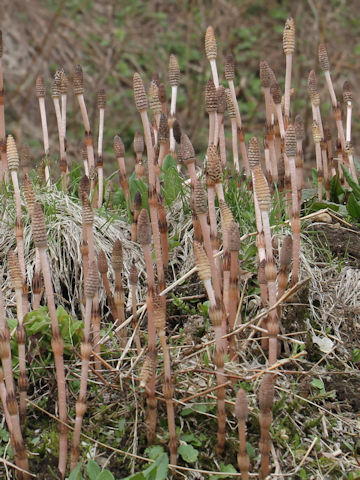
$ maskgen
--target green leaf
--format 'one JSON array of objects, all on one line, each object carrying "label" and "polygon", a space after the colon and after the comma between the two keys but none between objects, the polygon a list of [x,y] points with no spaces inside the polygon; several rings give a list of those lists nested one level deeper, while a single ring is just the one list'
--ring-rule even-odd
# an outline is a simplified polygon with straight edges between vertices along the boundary
[{"label": "green leaf", "polygon": [[89,480],[96,480],[100,472],[100,468],[97,463],[93,460],[89,460],[86,466],[86,472],[89,478]]},{"label": "green leaf", "polygon": [[321,390],[324,389],[324,385],[322,380],[320,379],[318,379],[314,378],[311,382],[311,384],[312,386]]},{"label": "green leaf", "polygon": [[163,192],[166,204],[170,206],[177,198],[182,189],[182,181],[179,175],[175,166],[170,166],[166,171],[164,177],[164,185]]},{"label": "green leaf", "polygon": [[[232,464],[228,464],[226,465],[222,462],[221,461],[220,468],[220,472],[233,473],[237,473],[236,469],[234,468]],[[210,476],[210,480],[216,480],[222,478],[231,478],[233,477],[229,477],[225,474],[226,475],[214,475]]]},{"label": "green leaf", "polygon": [[188,463],[194,463],[196,460],[198,456],[199,451],[192,446],[193,445],[187,444],[183,444],[179,446],[178,451],[179,455],[183,458],[182,459]]},{"label": "green leaf", "polygon": [[112,473],[108,470],[104,470],[97,476],[96,480],[115,480],[115,478]]},{"label": "green leaf", "polygon": [[351,194],[348,201],[347,208],[348,211],[351,216],[355,219],[360,219],[360,204],[356,199],[353,193],[351,193]]},{"label": "green leaf", "polygon": [[360,200],[360,187],[353,179],[351,175],[344,166],[343,164],[342,166],[342,170],[343,168],[344,175],[349,185],[352,189],[355,196],[357,200]]},{"label": "green leaf", "polygon": [[359,363],[360,361],[360,348],[355,348],[352,350],[352,354],[351,357],[353,362],[355,363]]},{"label": "green leaf", "polygon": [[165,173],[169,168],[173,168],[177,169],[177,165],[175,160],[174,159],[171,155],[167,155],[164,160],[161,170]]},{"label": "green leaf", "polygon": [[132,475],[122,479],[123,480],[146,480],[146,478],[141,471]]},{"label": "green leaf", "polygon": [[81,463],[79,463],[74,469],[71,473],[68,480],[83,480],[83,477],[81,471]]},{"label": "green leaf", "polygon": [[166,453],[163,453],[158,457],[154,463],[153,463],[145,470],[143,472],[144,477],[148,480],[166,480],[168,471],[168,465],[169,461]]},{"label": "green leaf", "polygon": [[146,448],[145,453],[145,455],[149,458],[153,460],[157,459],[164,451],[163,447],[159,445],[156,445]]}]

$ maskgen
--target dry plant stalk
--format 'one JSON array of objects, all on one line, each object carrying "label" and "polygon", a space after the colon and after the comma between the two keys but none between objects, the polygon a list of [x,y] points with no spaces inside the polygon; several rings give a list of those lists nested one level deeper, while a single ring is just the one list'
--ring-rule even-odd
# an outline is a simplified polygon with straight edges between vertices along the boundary
[{"label": "dry plant stalk", "polygon": [[43,76],[39,75],[36,80],[36,95],[38,99],[41,120],[43,139],[43,143],[45,158],[45,180],[47,184],[50,182],[50,175],[48,163],[49,151],[49,139],[47,122],[45,101],[46,91],[45,84]]},{"label": "dry plant stalk", "polygon": [[133,215],[131,233],[131,240],[136,243],[137,237],[137,225],[138,219],[142,205],[142,199],[141,194],[138,190],[135,194],[134,198],[133,207]]},{"label": "dry plant stalk", "polygon": [[133,144],[134,146],[134,150],[136,157],[135,171],[136,175],[139,179],[142,179],[144,175],[144,167],[142,159],[145,147],[144,144],[144,139],[140,132],[135,132]]},{"label": "dry plant stalk", "polygon": [[149,444],[153,443],[156,435],[157,411],[157,400],[155,396],[155,374],[157,357],[156,346],[156,330],[154,318],[153,304],[152,300],[155,292],[155,283],[154,270],[151,255],[151,226],[147,210],[142,208],[138,220],[138,224],[137,239],[143,250],[144,258],[146,267],[148,291],[146,299],[148,316],[148,354],[151,359],[151,370],[152,374],[148,379],[146,383],[147,407],[146,415],[147,437]]},{"label": "dry plant stalk", "polygon": [[224,115],[226,108],[226,92],[224,87],[221,84],[217,90],[217,121],[214,142],[215,146],[219,145],[222,167],[225,168],[226,166],[226,145],[225,138],[224,119]]},{"label": "dry plant stalk", "polygon": [[209,79],[206,85],[205,94],[205,109],[209,116],[209,125],[208,146],[209,146],[215,143],[215,136],[217,120],[217,93],[215,85],[212,79]]},{"label": "dry plant stalk", "polygon": [[[122,284],[123,256],[121,243],[118,238],[114,243],[112,252],[111,261],[112,267],[114,271],[115,277],[115,282],[114,301],[117,313],[116,319],[118,319],[116,326],[119,327],[124,323],[125,319],[125,312],[124,307],[125,299],[124,290]],[[121,346],[124,348],[127,342],[127,336],[125,327],[115,331],[120,335]]]},{"label": "dry plant stalk", "polygon": [[264,479],[270,474],[270,455],[271,445],[270,428],[273,418],[274,385],[275,379],[274,374],[267,373],[263,377],[259,392],[259,408],[260,406],[259,419],[260,429],[261,435],[259,445],[261,460],[260,479]]},{"label": "dry plant stalk", "polygon": [[214,84],[216,89],[219,88],[219,82],[217,68],[216,64],[217,50],[217,45],[214,30],[212,26],[208,26],[206,31],[205,38],[205,49],[206,55],[210,63],[212,74]]},{"label": "dry plant stalk", "polygon": [[301,228],[299,216],[298,191],[297,186],[296,163],[297,147],[296,134],[294,126],[290,124],[287,129],[285,137],[285,149],[288,160],[291,180],[292,196],[292,207],[291,226],[293,234],[293,260],[292,281],[292,285],[297,283],[299,278],[300,258],[300,228]]},{"label": "dry plant stalk", "polygon": [[231,124],[232,146],[233,160],[236,172],[239,173],[240,171],[239,159],[238,146],[237,127],[236,116],[236,112],[232,98],[231,93],[228,88],[226,91],[226,98],[227,108],[228,114],[230,118]]},{"label": "dry plant stalk", "polygon": [[176,434],[174,402],[173,398],[174,394],[174,389],[171,376],[171,369],[170,354],[166,339],[165,329],[166,323],[166,299],[155,294],[153,298],[154,320],[163,353],[164,371],[164,377],[163,392],[166,403],[168,422],[169,436],[170,464],[177,465],[177,454],[178,442]]},{"label": "dry plant stalk", "polygon": [[[2,292],[0,288],[0,358],[2,363],[2,367],[4,375],[4,379],[6,390],[6,405],[10,418],[10,423],[8,422],[8,426],[11,437],[11,441],[14,452],[15,462],[17,466],[27,471],[29,470],[27,454],[21,430],[17,399],[16,398],[15,384],[13,376],[12,363],[12,358],[10,344],[10,332],[6,320]],[[21,478],[28,480],[31,476],[24,474]]]},{"label": "dry plant stalk", "polygon": [[22,297],[23,307],[23,314],[25,315],[28,311],[27,286],[26,280],[25,259],[24,249],[23,228],[21,217],[21,199],[18,179],[19,159],[18,153],[15,141],[12,135],[8,135],[6,148],[7,152],[8,168],[10,172],[13,185],[16,208],[16,215],[15,232],[18,255],[23,281],[23,293]]},{"label": "dry plant stalk", "polygon": [[[89,173],[95,166],[94,154],[93,143],[93,139],[91,131],[90,126],[88,115],[84,98],[84,84],[82,67],[78,64],[74,69],[72,77],[73,85],[73,90],[78,100],[85,132],[85,141],[87,152],[89,168]],[[93,190],[93,184],[91,190]]]},{"label": "dry plant stalk", "polygon": [[93,262],[89,265],[89,269],[85,289],[85,300],[86,298],[85,310],[83,338],[81,348],[81,363],[80,386],[78,397],[76,404],[76,412],[75,425],[72,440],[71,458],[70,467],[71,472],[75,468],[79,459],[80,451],[80,437],[83,418],[87,408],[86,401],[86,395],[88,379],[88,374],[90,359],[92,348],[90,338],[92,307],[94,298],[98,290],[98,270],[95,262]]},{"label": "dry plant stalk", "polygon": [[[258,165],[253,169],[254,187],[255,195],[258,201],[262,222],[262,226],[264,234],[266,255],[265,273],[268,287],[269,305],[270,309],[276,302],[276,268],[273,256],[271,233],[269,218],[271,199],[269,187],[260,166]],[[269,314],[266,325],[269,337],[269,364],[270,366],[276,363],[278,349],[277,338],[279,331],[279,325],[276,310],[272,310]]]},{"label": "dry plant stalk", "polygon": [[[4,111],[5,96],[3,82],[3,66],[2,62],[3,50],[3,43],[2,32],[0,29],[0,145],[5,146],[5,141],[6,136],[5,129],[5,109]],[[8,167],[6,149],[1,148],[1,174],[0,179],[5,179],[5,181],[8,181],[7,170]]]},{"label": "dry plant stalk", "polygon": [[[229,301],[229,315],[228,319],[229,327],[229,333],[234,329],[238,305],[239,297],[238,283],[239,275],[239,264],[238,257],[241,244],[239,228],[237,224],[233,219],[228,228],[228,246],[230,254],[230,278]],[[236,356],[235,350],[235,340],[234,336],[230,336],[230,361]]]},{"label": "dry plant stalk", "polygon": [[107,275],[108,271],[108,264],[105,252],[101,249],[98,255],[98,269],[102,279],[107,297],[108,305],[112,316],[114,321],[116,322],[118,318],[118,314],[115,305],[113,296],[111,290],[109,280]]},{"label": "dry plant stalk", "polygon": [[296,138],[297,147],[296,164],[296,183],[298,191],[298,200],[299,208],[301,205],[302,195],[302,191],[304,186],[303,165],[303,151],[302,144],[305,134],[303,120],[300,114],[295,117],[295,121],[294,125]]},{"label": "dry plant stalk", "polygon": [[47,237],[44,216],[40,204],[36,202],[33,209],[32,226],[34,243],[39,252],[40,261],[42,270],[47,301],[51,323],[51,335],[52,333],[51,344],[54,355],[55,366],[58,391],[58,400],[59,418],[61,422],[58,427],[59,431],[59,459],[58,466],[62,479],[65,478],[67,458],[67,449],[68,437],[66,424],[67,422],[66,396],[66,385],[63,354],[63,341],[57,319],[50,269],[46,252],[47,246]]},{"label": "dry plant stalk", "polygon": [[[210,303],[209,315],[215,331],[215,353],[214,362],[217,368],[216,372],[217,386],[225,384],[224,370],[225,352],[223,339],[222,322],[223,317],[221,309],[218,306],[211,280],[212,277],[209,259],[201,243],[194,240],[193,246],[195,262],[198,274],[205,287]],[[222,454],[224,450],[226,427],[225,394],[225,387],[216,389],[218,410],[218,430],[217,453]]]},{"label": "dry plant stalk", "polygon": [[[93,233],[94,215],[88,195],[85,192],[82,196],[82,214],[83,234],[85,234],[85,238],[83,238],[83,242],[87,242],[88,252],[88,268],[95,260],[94,231]],[[92,315],[91,319],[93,328],[93,338],[94,352],[98,355],[100,355],[100,336],[101,320],[99,312],[99,303],[97,291],[93,299]],[[99,359],[95,360],[95,368],[98,369],[101,367]],[[84,275],[85,288],[86,288],[87,276]]]},{"label": "dry plant stalk", "polygon": [[128,182],[126,174],[125,157],[125,150],[123,142],[119,135],[115,135],[113,142],[114,152],[118,163],[119,169],[119,174],[120,184],[123,190],[126,200],[131,204],[130,194]]},{"label": "dry plant stalk", "polygon": [[177,58],[174,54],[171,54],[169,61],[169,81],[171,88],[171,97],[170,118],[171,122],[170,133],[170,154],[174,155],[175,149],[175,140],[172,127],[174,119],[175,119],[176,109],[177,93],[180,81],[180,70]]},{"label": "dry plant stalk", "polygon": [[321,132],[317,121],[313,121],[312,127],[312,131],[313,139],[315,145],[316,161],[317,174],[318,188],[318,199],[321,203],[323,192],[323,167],[322,163],[321,144]]},{"label": "dry plant stalk", "polygon": [[[230,103],[231,98],[232,107],[234,111],[236,123],[236,132],[240,145],[240,149],[245,170],[248,177],[250,175],[250,171],[247,152],[245,143],[245,139],[240,112],[236,96],[236,93],[234,83],[234,77],[235,65],[233,56],[229,54],[226,59],[225,72],[225,76],[228,82],[230,93],[228,103]],[[232,131],[234,130],[233,121],[232,122]]]},{"label": "dry plant stalk", "polygon": [[104,89],[100,89],[98,93],[97,100],[97,104],[99,111],[99,117],[98,140],[98,155],[97,159],[98,179],[98,208],[101,208],[103,201],[103,159],[102,155],[103,145],[104,121],[105,114],[106,100],[106,93]]},{"label": "dry plant stalk", "polygon": [[295,26],[294,21],[291,17],[286,20],[283,36],[283,49],[286,56],[285,90],[284,110],[285,122],[286,127],[289,123],[290,115],[290,99],[291,77],[293,54],[295,50]]},{"label": "dry plant stalk", "polygon": [[189,138],[185,133],[181,133],[180,142],[179,157],[180,155],[182,161],[185,165],[188,171],[191,182],[191,186],[193,190],[195,185],[196,179],[196,172],[195,168],[196,164],[196,158],[194,149],[192,144]]},{"label": "dry plant stalk", "polygon": [[208,257],[211,270],[211,274],[217,301],[221,301],[221,294],[220,273],[217,268],[214,259],[211,241],[210,229],[207,220],[208,209],[207,202],[207,197],[202,185],[200,181],[196,180],[194,188],[194,204],[195,212],[199,220],[204,243],[205,250]]},{"label": "dry plant stalk", "polygon": [[249,472],[250,460],[246,448],[246,422],[248,418],[248,403],[246,393],[241,387],[237,394],[235,406],[235,415],[238,422],[239,448],[237,458],[238,466],[240,470],[242,480],[248,480],[249,476]]},{"label": "dry plant stalk", "polygon": [[140,355],[141,351],[141,343],[138,331],[137,318],[137,310],[136,293],[136,289],[138,281],[138,270],[136,266],[134,259],[130,269],[129,277],[129,281],[131,290],[132,306],[132,317],[133,315],[132,323],[132,327],[135,332],[134,338],[137,351],[137,354]]},{"label": "dry plant stalk", "polygon": [[26,416],[26,403],[27,397],[28,379],[26,373],[26,333],[24,325],[24,317],[22,297],[23,285],[23,279],[18,258],[15,252],[11,250],[8,256],[8,264],[13,287],[15,291],[16,300],[17,318],[16,339],[18,346],[19,368],[20,371],[18,379],[18,386],[20,393],[20,422],[22,426],[24,425]]},{"label": "dry plant stalk", "polygon": [[133,79],[133,85],[135,104],[138,111],[141,117],[143,128],[148,160],[149,180],[149,188],[148,197],[152,230],[154,239],[154,247],[159,287],[160,291],[165,288],[165,280],[163,259],[162,255],[160,233],[158,219],[157,199],[156,190],[155,157],[155,154],[150,130],[150,126],[147,113],[148,102],[144,86],[141,78],[139,74],[135,72]]},{"label": "dry plant stalk", "polygon": [[65,146],[65,133],[63,130],[63,123],[61,109],[60,101],[61,91],[61,74],[58,69],[55,73],[51,89],[51,94],[54,106],[57,121],[58,135],[59,139],[60,157],[60,169],[62,180],[62,186],[65,191],[67,184],[66,174],[67,172],[67,162]]}]

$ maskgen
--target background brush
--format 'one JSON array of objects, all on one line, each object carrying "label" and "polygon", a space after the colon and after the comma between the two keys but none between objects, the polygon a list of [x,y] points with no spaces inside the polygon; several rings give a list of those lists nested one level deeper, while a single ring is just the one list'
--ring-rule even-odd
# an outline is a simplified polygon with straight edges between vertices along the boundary
[{"label": "background brush", "polygon": [[[2,32],[0,29],[0,144],[3,145],[5,144],[5,112],[4,108],[5,98],[3,80],[3,65],[2,61],[3,53],[3,41]],[[7,158],[6,151],[1,147],[1,164],[2,176],[3,174],[5,179],[7,182]]]}]

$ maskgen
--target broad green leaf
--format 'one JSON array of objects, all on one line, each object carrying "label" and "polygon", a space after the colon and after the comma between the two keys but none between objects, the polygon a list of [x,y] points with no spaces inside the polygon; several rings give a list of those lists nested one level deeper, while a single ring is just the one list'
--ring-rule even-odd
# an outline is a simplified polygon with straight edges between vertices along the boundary
[{"label": "broad green leaf", "polygon": [[322,380],[320,379],[318,379],[314,378],[311,382],[311,384],[312,386],[321,390],[324,389],[324,385]]},{"label": "broad green leaf", "polygon": [[183,444],[179,446],[178,451],[179,455],[183,458],[182,459],[188,463],[194,463],[196,460],[198,456],[199,451],[192,446],[193,445],[187,444]]},{"label": "broad green leaf", "polygon": [[97,478],[100,473],[100,468],[97,463],[93,460],[89,460],[86,466],[86,472],[89,478],[89,480],[97,480]]},{"label": "broad green leaf", "polygon": [[103,470],[97,477],[96,480],[115,480],[115,478],[111,472],[107,470]]},{"label": "broad green leaf", "polygon": [[360,187],[353,179],[351,175],[344,166],[345,165],[342,165],[342,169],[344,173],[344,175],[349,185],[352,189],[356,199],[359,200],[360,200]]},{"label": "broad green leaf", "polygon": [[163,192],[166,204],[169,206],[175,201],[181,191],[182,187],[182,181],[175,167],[169,167],[164,176],[164,185]]},{"label": "broad green leaf", "polygon": [[83,477],[81,471],[81,463],[79,463],[74,469],[71,473],[68,480],[83,480]]},{"label": "broad green leaf", "polygon": [[351,216],[355,219],[360,219],[360,202],[357,201],[353,193],[351,193],[351,194],[348,201],[347,208],[348,211]]},{"label": "broad green leaf", "polygon": [[[234,468],[232,464],[225,464],[222,462],[221,461],[220,468],[220,472],[229,473],[237,473],[236,469]],[[214,475],[210,476],[210,480],[214,480],[228,478],[232,478],[234,477],[229,477],[225,474],[223,475]]]},{"label": "broad green leaf", "polygon": [[145,470],[143,472],[144,477],[148,480],[166,480],[168,471],[168,465],[169,461],[166,453],[163,453],[158,457],[154,463],[153,463]]},{"label": "broad green leaf", "polygon": [[124,478],[121,480],[146,480],[146,478],[141,471],[130,476]]},{"label": "broad green leaf", "polygon": [[153,460],[156,460],[164,451],[163,447],[159,445],[156,445],[146,448],[145,453],[145,455],[149,458]]},{"label": "broad green leaf", "polygon": [[171,155],[167,155],[164,160],[161,170],[164,172],[165,172],[170,168],[175,168],[176,170],[177,166],[176,162],[174,159]]}]

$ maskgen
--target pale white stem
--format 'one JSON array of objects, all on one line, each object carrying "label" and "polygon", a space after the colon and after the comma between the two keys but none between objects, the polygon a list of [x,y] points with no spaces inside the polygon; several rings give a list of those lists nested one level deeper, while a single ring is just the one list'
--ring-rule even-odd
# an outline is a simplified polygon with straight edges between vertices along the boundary
[{"label": "pale white stem", "polygon": [[351,131],[352,113],[352,102],[348,101],[350,102],[347,102],[347,108],[346,127],[346,142],[350,142],[351,140]]},{"label": "pale white stem", "polygon": [[220,202],[221,201],[225,201],[224,193],[223,188],[223,186],[221,182],[219,182],[215,184],[215,188],[217,196]]},{"label": "pale white stem", "polygon": [[281,104],[275,104],[277,116],[278,121],[280,130],[280,135],[283,140],[285,137],[285,132],[283,118],[281,107]]},{"label": "pale white stem", "polygon": [[330,201],[330,192],[328,187],[326,187],[330,184],[328,182],[329,180],[329,174],[328,165],[326,148],[321,148],[322,161],[325,189],[326,200]]},{"label": "pale white stem", "polygon": [[214,145],[217,146],[219,141],[220,132],[221,126],[223,123],[223,114],[221,113],[217,113],[217,119],[215,131],[214,136]]},{"label": "pale white stem", "polygon": [[330,74],[330,71],[325,71],[324,73],[326,81],[331,99],[331,101],[333,108],[336,108],[337,106],[337,101],[335,92],[333,86]]},{"label": "pale white stem", "polygon": [[321,147],[319,142],[316,142],[315,145],[316,160],[316,164],[318,175],[318,200],[322,202],[322,177],[323,175],[322,166]]},{"label": "pale white stem", "polygon": [[100,166],[98,168],[98,208],[101,208],[103,201],[103,168],[104,167]]},{"label": "pale white stem", "polygon": [[17,171],[15,170],[11,170],[11,177],[13,185],[16,208],[16,217],[21,220],[21,202],[20,191],[19,187]]},{"label": "pale white stem", "polygon": [[270,156],[270,152],[269,148],[264,148],[265,166],[267,173],[269,182],[272,182],[273,178],[272,167]]},{"label": "pale white stem", "polygon": [[322,120],[321,114],[320,107],[321,106],[317,105],[315,107],[315,116],[314,118],[318,123],[321,133],[322,138],[324,138],[324,134]]},{"label": "pale white stem", "polygon": [[169,140],[170,144],[169,149],[172,154],[175,152],[175,148],[176,144],[175,138],[173,132],[173,128],[170,128],[169,133]]},{"label": "pale white stem", "polygon": [[284,108],[285,118],[289,119],[290,115],[290,94],[291,84],[292,64],[292,60],[293,54],[291,53],[287,53],[286,56],[286,63],[285,84],[285,91],[284,96],[285,94],[284,103]]},{"label": "pale white stem", "polygon": [[273,109],[272,102],[272,98],[270,92],[270,88],[268,87],[264,88],[263,88],[265,100],[266,120],[266,121],[268,125],[269,126],[273,124],[273,118],[272,113]]},{"label": "pale white stem", "polygon": [[215,307],[216,305],[215,293],[211,282],[211,279],[206,279],[208,280],[204,280],[204,284],[211,306]]},{"label": "pale white stem", "polygon": [[232,80],[228,82],[232,100],[235,110],[236,116],[236,120],[238,128],[241,129],[242,127],[242,122],[238,104],[236,96],[235,88],[234,83]]},{"label": "pale white stem", "polygon": [[172,86],[171,89],[171,99],[170,114],[171,116],[175,116],[176,110],[177,95],[178,87],[176,86]]},{"label": "pale white stem", "polygon": [[231,118],[232,141],[232,142],[233,158],[234,165],[237,172],[240,172],[239,158],[238,149],[237,128],[236,118]]},{"label": "pale white stem", "polygon": [[216,63],[216,59],[211,59],[210,62],[211,69],[212,73],[213,81],[216,89],[220,88],[219,87],[219,82],[217,68]]},{"label": "pale white stem", "polygon": [[209,128],[208,145],[210,145],[214,143],[214,139],[216,126],[216,112],[210,112],[209,115]]},{"label": "pale white stem", "polygon": [[60,102],[58,97],[54,97],[53,100],[56,115],[58,131],[59,142],[60,152],[60,158],[63,159],[65,158],[64,136],[62,128],[63,128],[62,123],[62,117],[61,113]]},{"label": "pale white stem", "polygon": [[102,158],[103,143],[104,123],[104,121],[105,109],[100,108],[102,109],[99,109],[99,123],[98,142],[98,156]]},{"label": "pale white stem", "polygon": [[66,129],[67,117],[66,113],[67,99],[67,95],[61,95],[61,109],[62,127],[62,132],[65,139],[66,136]]},{"label": "pale white stem", "polygon": [[274,182],[278,182],[278,171],[276,154],[274,140],[274,135],[272,134],[268,141],[270,157],[271,165],[272,177]]},{"label": "pale white stem", "polygon": [[351,174],[353,178],[354,181],[358,184],[359,184],[357,174],[356,168],[354,163],[354,159],[352,154],[348,154],[349,163]]},{"label": "pale white stem", "polygon": [[222,121],[221,124],[219,128],[219,136],[220,150],[220,154],[221,162],[224,169],[226,166],[226,144],[225,135],[224,124],[224,120],[222,117]]},{"label": "pale white stem", "polygon": [[39,105],[41,121],[43,137],[43,142],[45,155],[48,156],[49,152],[49,141],[48,130],[46,112],[45,102],[45,98],[43,97],[39,97]]}]

